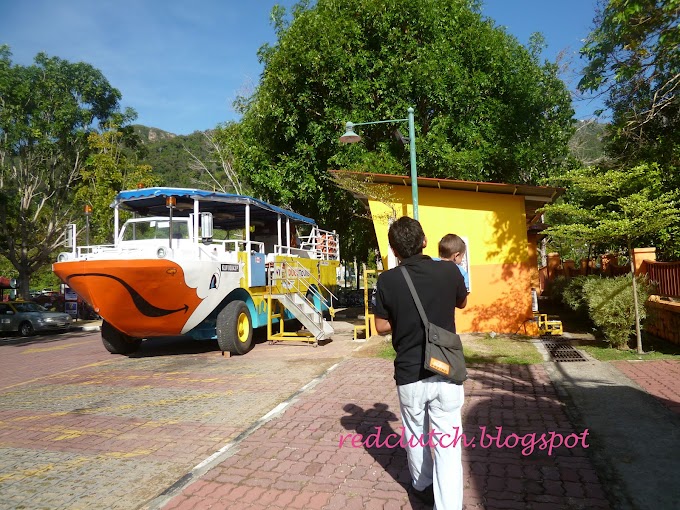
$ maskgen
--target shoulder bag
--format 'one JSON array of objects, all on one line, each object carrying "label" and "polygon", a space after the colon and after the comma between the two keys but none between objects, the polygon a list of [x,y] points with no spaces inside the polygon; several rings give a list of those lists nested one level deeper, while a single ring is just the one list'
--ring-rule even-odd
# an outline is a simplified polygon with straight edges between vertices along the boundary
[{"label": "shoulder bag", "polygon": [[429,322],[409,274],[403,265],[401,269],[425,328],[426,336],[426,342],[424,368],[439,375],[443,376],[457,384],[462,384],[467,378],[463,348],[460,336]]}]

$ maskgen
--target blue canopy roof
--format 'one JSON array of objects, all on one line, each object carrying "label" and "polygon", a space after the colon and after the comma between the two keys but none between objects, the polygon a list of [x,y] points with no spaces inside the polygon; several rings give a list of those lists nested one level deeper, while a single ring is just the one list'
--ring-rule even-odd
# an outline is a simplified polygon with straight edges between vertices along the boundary
[{"label": "blue canopy roof", "polygon": [[136,212],[146,216],[159,215],[167,215],[166,198],[171,196],[176,198],[177,204],[173,214],[177,216],[186,216],[193,211],[193,201],[198,199],[201,212],[212,212],[218,223],[222,212],[222,217],[232,221],[221,221],[232,226],[242,225],[245,218],[245,204],[256,207],[251,209],[251,219],[269,221],[275,221],[278,214],[295,221],[315,225],[315,220],[248,196],[194,189],[165,187],[153,187],[122,191],[115,197],[112,207],[118,206],[124,209]]}]

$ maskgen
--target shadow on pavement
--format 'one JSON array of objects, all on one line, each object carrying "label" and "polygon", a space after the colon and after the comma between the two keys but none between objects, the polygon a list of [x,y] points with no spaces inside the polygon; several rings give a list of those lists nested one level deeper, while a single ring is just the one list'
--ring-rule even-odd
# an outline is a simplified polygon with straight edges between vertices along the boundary
[{"label": "shadow on pavement", "polygon": [[220,350],[216,340],[196,340],[190,337],[184,336],[179,336],[175,337],[160,337],[147,339],[142,342],[138,351],[129,355],[130,358],[142,358],[162,356],[170,356],[192,354],[199,354],[218,351]]},{"label": "shadow on pavement", "polygon": [[[602,489],[598,476],[579,440],[574,448],[557,447],[548,455],[547,448],[541,451],[538,443],[541,434],[553,432],[573,441],[584,431],[573,427],[542,365],[478,365],[469,367],[470,379],[465,383],[466,401],[463,411],[463,461],[465,481],[464,497],[465,509],[505,509],[509,508],[570,510],[603,509],[611,508]],[[390,448],[383,445],[390,434],[401,435],[401,427],[396,430],[392,425],[400,420],[385,403],[376,403],[369,410],[350,403],[342,407],[347,414],[340,421],[345,429],[364,436],[378,433],[380,446],[363,447],[391,477],[407,490],[410,478],[405,452],[401,447]],[[428,508],[417,500],[408,494],[413,508]]]},{"label": "shadow on pavement", "polygon": [[[348,415],[341,418],[341,425],[347,430],[362,436],[365,440],[361,447],[398,483],[402,486],[407,493],[413,509],[417,510],[429,508],[411,494],[409,490],[410,484],[410,477],[405,450],[397,445],[397,447],[390,447],[386,444],[393,445],[401,435],[401,427],[395,431],[390,422],[400,422],[399,418],[390,410],[388,405],[383,403],[375,403],[372,409],[365,409],[354,404],[346,404],[343,409]],[[375,440],[371,442],[367,440],[372,434]]]}]

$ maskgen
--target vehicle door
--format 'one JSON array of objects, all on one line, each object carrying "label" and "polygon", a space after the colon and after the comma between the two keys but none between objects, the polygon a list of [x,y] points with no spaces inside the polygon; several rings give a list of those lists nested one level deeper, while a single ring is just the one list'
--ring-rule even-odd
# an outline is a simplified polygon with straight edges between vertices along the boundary
[{"label": "vehicle door", "polygon": [[11,316],[13,312],[10,306],[4,303],[0,303],[0,331],[4,332],[11,331]]}]

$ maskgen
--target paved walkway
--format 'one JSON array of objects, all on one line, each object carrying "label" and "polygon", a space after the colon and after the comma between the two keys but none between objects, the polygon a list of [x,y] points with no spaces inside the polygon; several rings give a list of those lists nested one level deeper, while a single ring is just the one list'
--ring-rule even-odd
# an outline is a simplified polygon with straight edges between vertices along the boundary
[{"label": "paved walkway", "polygon": [[[217,352],[148,344],[138,358],[112,357],[102,350],[99,339],[85,333],[64,337],[5,338],[0,365],[0,508],[201,508],[234,509],[295,508],[326,509],[425,509],[407,494],[409,479],[404,450],[385,446],[352,447],[352,434],[375,435],[381,442],[402,430],[390,360],[350,357],[358,344],[349,341],[352,327],[347,324],[339,340],[316,350],[306,346],[261,345],[248,355],[227,360]],[[470,367],[463,415],[467,445],[464,449],[465,509],[511,509],[544,510],[680,508],[680,487],[674,478],[680,471],[680,361],[647,361],[606,363],[594,362],[533,365],[480,365]],[[549,454],[539,436],[552,433],[556,444],[561,436],[573,447],[559,446]]]},{"label": "paved walkway", "polygon": [[680,361],[668,360],[660,360],[656,361],[620,361],[612,363],[615,367],[643,388],[647,392],[655,397],[665,406],[676,413],[680,414]]},{"label": "paved walkway", "polygon": [[[680,508],[680,486],[677,482],[677,475],[680,471],[680,415],[660,404],[658,399],[622,372],[630,372],[633,376],[651,387],[659,386],[658,381],[668,381],[678,369],[678,362],[609,363],[591,362],[547,364],[552,379],[567,401],[573,423],[580,423],[590,430],[594,448],[592,459],[601,478],[607,486],[610,498],[617,509],[650,510]],[[676,409],[680,402],[680,397],[676,388],[666,394],[665,403],[671,402]]]},{"label": "paved walkway", "polygon": [[336,322],[336,340],[318,349],[298,343],[271,345],[262,343],[246,356],[223,357],[214,343],[178,338],[148,340],[134,356],[115,356],[106,352],[97,333],[77,332],[69,334],[3,337],[0,343],[0,509],[112,509],[131,510],[145,505],[202,461],[239,436],[257,420],[330,367],[350,355],[355,348],[350,324]]},{"label": "paved walkway", "polygon": [[[232,509],[298,508],[313,509],[419,509],[424,507],[407,494],[409,475],[404,451],[400,448],[351,446],[350,434],[368,435],[378,432],[382,443],[392,433],[399,434],[401,427],[391,362],[386,360],[353,358],[343,362],[317,385],[303,394],[283,412],[224,453],[224,457],[202,477],[177,486],[175,490],[155,502],[155,508],[176,509],[227,508]],[[573,440],[584,432],[572,427],[543,366],[488,365],[469,368],[471,378],[465,385],[464,427],[470,447],[464,448],[465,508],[554,510],[610,508],[597,475],[580,441]],[[550,455],[536,447],[531,453],[528,446],[507,447],[517,443],[516,433],[529,445],[530,434],[551,433],[569,437],[573,448],[558,447]],[[489,434],[496,436],[502,425],[500,446],[490,443]],[[344,445],[339,447],[340,437],[346,437]]]}]

